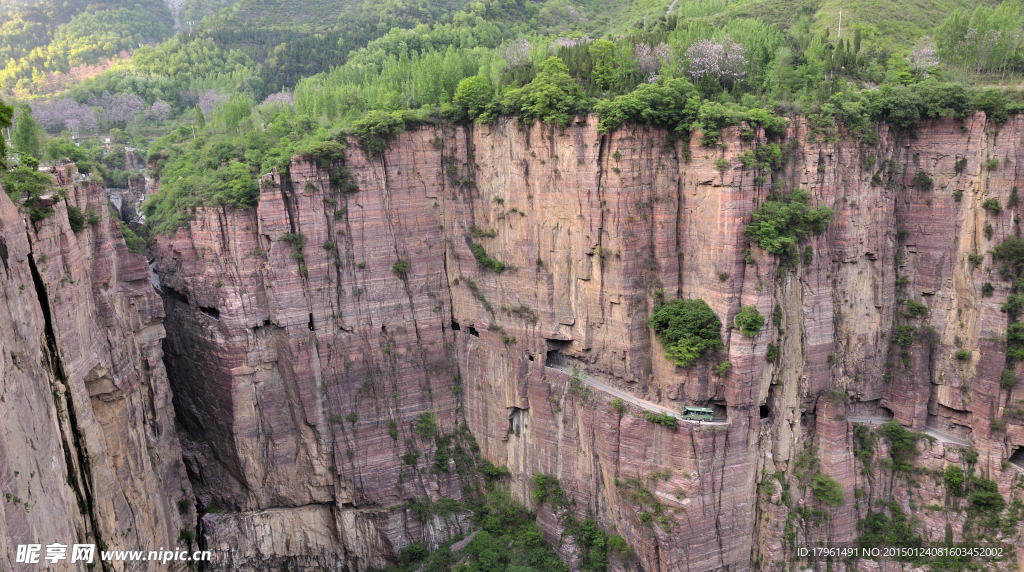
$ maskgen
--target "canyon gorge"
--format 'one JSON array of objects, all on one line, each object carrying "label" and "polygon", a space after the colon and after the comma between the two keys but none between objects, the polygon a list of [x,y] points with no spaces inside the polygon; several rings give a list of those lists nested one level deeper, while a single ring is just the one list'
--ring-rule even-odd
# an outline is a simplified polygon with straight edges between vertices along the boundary
[{"label": "canyon gorge", "polygon": [[[264,175],[256,208],[201,207],[174,235],[156,235],[144,256],[128,251],[103,189],[66,166],[56,169],[55,215],[32,224],[0,193],[0,486],[1,502],[0,568],[13,569],[15,546],[27,542],[92,542],[119,549],[204,545],[213,552],[213,570],[365,570],[386,568],[413,542],[433,549],[476,528],[469,513],[435,508],[473,496],[482,460],[507,468],[511,495],[532,508],[547,540],[574,571],[580,544],[565,533],[567,512],[621,536],[632,550],[611,559],[615,571],[792,570],[799,547],[855,545],[872,510],[896,505],[925,544],[960,543],[1005,547],[994,568],[1024,567],[1020,501],[1024,493],[1024,383],[1002,388],[1010,315],[1002,310],[1014,286],[990,251],[1021,232],[1017,188],[1024,185],[1024,117],[1016,115],[997,128],[979,111],[962,120],[925,120],[909,131],[878,124],[878,142],[864,143],[844,134],[816,133],[804,118],[790,119],[786,135],[774,140],[748,125],[726,129],[716,146],[701,146],[701,137],[627,126],[602,135],[596,117],[580,117],[566,128],[501,119],[489,124],[428,126],[396,135],[382,156],[372,156],[350,139],[344,160],[295,156],[288,171]],[[824,233],[800,241],[800,260],[784,262],[747,237],[750,215],[772,193],[799,189],[834,212]],[[647,321],[657,306],[675,298],[704,300],[721,320],[724,348],[684,369],[668,359]],[[1005,505],[995,527],[947,490],[944,472],[953,465],[993,486]],[[912,469],[898,471],[880,428],[888,418],[917,433]],[[679,422],[675,428],[649,421],[646,405],[710,407],[720,423]],[[819,570],[912,570],[913,564],[840,559],[801,564]],[[563,506],[534,502],[536,474],[553,476],[570,502]],[[742,308],[752,306],[766,319],[756,336],[743,335],[733,322]],[[842,502],[825,504],[812,493],[816,474],[837,481]],[[95,213],[99,219],[75,233],[66,206]],[[747,160],[770,143],[781,153],[774,164]],[[876,431],[869,451],[857,426]],[[622,402],[600,385],[639,398]],[[425,419],[443,439],[419,430]]]}]

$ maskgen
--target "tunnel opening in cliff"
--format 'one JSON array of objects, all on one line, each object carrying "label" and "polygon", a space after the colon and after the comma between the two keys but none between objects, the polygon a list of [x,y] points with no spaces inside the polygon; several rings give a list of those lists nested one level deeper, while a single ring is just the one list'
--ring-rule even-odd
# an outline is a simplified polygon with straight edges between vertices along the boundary
[{"label": "tunnel opening in cliff", "polygon": [[168,286],[162,288],[165,293],[172,299],[177,302],[187,305],[189,304],[188,299],[184,294]]},{"label": "tunnel opening in cliff", "polygon": [[571,340],[546,339],[546,355],[545,366],[552,367],[564,365],[565,360],[563,350],[568,349],[571,344]]},{"label": "tunnel opening in cliff", "polygon": [[9,275],[10,269],[8,263],[8,251],[6,241],[0,236],[0,261],[2,261],[5,270]]},{"label": "tunnel opening in cliff", "polygon": [[450,323],[451,330],[454,331],[461,331],[461,327],[459,323],[456,320],[452,319]]},{"label": "tunnel opening in cliff", "polygon": [[770,419],[772,415],[772,405],[775,401],[775,394],[777,385],[771,385],[768,390],[767,396],[764,403],[759,406],[759,419],[762,420]]},{"label": "tunnel opening in cliff", "polygon": [[1024,446],[1020,446],[1015,448],[1013,452],[1009,458],[1009,462],[1015,465],[1022,470],[1024,470]]},{"label": "tunnel opening in cliff", "polygon": [[728,419],[728,406],[724,403],[716,402],[712,402],[706,405],[706,406],[713,409],[713,414],[716,419]]},{"label": "tunnel opening in cliff", "polygon": [[199,307],[198,309],[204,314],[217,320],[219,320],[220,314],[218,308],[208,307]]}]

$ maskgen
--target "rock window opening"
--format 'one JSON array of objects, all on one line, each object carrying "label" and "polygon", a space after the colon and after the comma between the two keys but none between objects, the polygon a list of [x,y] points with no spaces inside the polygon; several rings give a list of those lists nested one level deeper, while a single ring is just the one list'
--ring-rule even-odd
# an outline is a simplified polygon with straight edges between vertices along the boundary
[{"label": "rock window opening", "polygon": [[531,353],[528,357],[529,361],[532,362],[534,361],[534,357]]},{"label": "rock window opening", "polygon": [[8,256],[8,251],[7,247],[6,242],[3,238],[0,238],[0,262],[2,260],[5,271],[9,273]]},{"label": "rock window opening", "polygon": [[508,434],[511,435],[519,436],[523,427],[522,418],[522,410],[516,407],[511,407],[509,414],[509,419]]},{"label": "rock window opening", "polygon": [[771,412],[769,405],[761,405],[759,408],[760,419],[765,419],[769,418]]},{"label": "rock window opening", "polygon": [[268,326],[270,325],[270,321],[269,319],[265,319],[264,321],[263,319],[263,326]]},{"label": "rock window opening", "polygon": [[219,310],[215,308],[209,307],[199,307],[199,309],[202,313],[215,319],[219,321]]},{"label": "rock window opening", "polygon": [[309,319],[308,326],[310,331],[312,331],[316,330],[315,324],[314,322],[313,313],[309,313]]},{"label": "rock window opening", "polygon": [[553,367],[563,365],[564,359],[563,350],[568,348],[571,344],[571,340],[566,340],[546,339],[547,348],[545,365],[548,367]]},{"label": "rock window opening", "polygon": [[478,337],[480,338],[479,333],[475,327],[469,325],[468,329],[468,333],[473,336]]},{"label": "rock window opening", "polygon": [[451,321],[451,330],[454,331],[461,331],[461,327],[459,323],[453,319]]},{"label": "rock window opening", "polygon": [[168,287],[164,287],[163,290],[169,294],[175,301],[188,305],[189,304],[188,300],[186,296],[180,292],[172,288]]},{"label": "rock window opening", "polygon": [[1019,468],[1019,469],[1024,470],[1024,447],[1017,447],[1009,458],[1009,462],[1013,464]]}]

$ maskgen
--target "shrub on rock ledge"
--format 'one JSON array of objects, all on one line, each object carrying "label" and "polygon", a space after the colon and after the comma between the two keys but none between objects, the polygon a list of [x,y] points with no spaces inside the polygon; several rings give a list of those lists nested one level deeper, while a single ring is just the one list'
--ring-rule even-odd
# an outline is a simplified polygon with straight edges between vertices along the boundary
[{"label": "shrub on rock ledge", "polygon": [[765,319],[759,312],[755,306],[751,305],[742,308],[735,318],[735,323],[738,329],[745,335],[752,337],[756,336],[764,325]]},{"label": "shrub on rock ledge", "polygon": [[681,367],[687,367],[691,365],[708,350],[718,349],[723,347],[720,335],[721,322],[715,313],[703,300],[697,299],[688,300],[675,299],[657,308],[648,320],[648,324],[655,332],[659,341],[666,352],[665,356]]},{"label": "shrub on rock ledge", "polygon": [[832,209],[825,206],[814,208],[809,206],[810,196],[807,191],[797,189],[784,196],[772,195],[751,214],[751,223],[745,228],[748,237],[769,253],[795,258],[797,242],[810,236],[822,234],[827,226],[833,213]]}]

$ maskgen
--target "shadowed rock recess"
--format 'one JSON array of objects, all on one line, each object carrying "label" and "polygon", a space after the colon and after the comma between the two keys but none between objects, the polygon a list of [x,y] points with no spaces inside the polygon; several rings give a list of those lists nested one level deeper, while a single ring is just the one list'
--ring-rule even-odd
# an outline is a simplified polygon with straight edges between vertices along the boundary
[{"label": "shadowed rock recess", "polygon": [[[1,198],[3,273],[3,383],[0,482],[30,504],[28,513],[1,505],[6,518],[67,536],[100,530],[107,543],[124,542],[118,502],[141,503],[131,514],[161,515],[153,524],[129,524],[140,542],[172,544],[183,525],[174,503],[195,497],[215,570],[365,570],[390,566],[401,548],[420,541],[429,549],[473,528],[472,514],[417,510],[423,500],[464,499],[477,477],[419,427],[433,413],[440,433],[479,447],[479,457],[509,469],[512,495],[533,508],[547,538],[573,570],[578,569],[579,545],[563,535],[567,510],[623,537],[633,552],[611,557],[614,571],[790,570],[802,546],[853,546],[873,511],[903,512],[923,543],[1004,547],[996,568],[1024,567],[1020,499],[1024,471],[1009,461],[1024,455],[1024,382],[1003,389],[1009,315],[1000,310],[1014,283],[989,251],[1020,231],[1016,187],[1024,188],[1024,117],[1016,116],[996,131],[980,112],[964,120],[924,122],[909,132],[880,127],[878,144],[820,140],[801,119],[790,122],[779,167],[744,165],[743,154],[769,144],[762,132],[725,131],[718,147],[670,138],[664,131],[626,128],[602,136],[592,116],[564,129],[507,120],[469,127],[430,127],[399,134],[382,157],[369,157],[352,141],[344,167],[295,157],[288,172],[264,176],[255,210],[202,209],[172,236],[157,236],[150,247],[164,306],[155,301],[143,259],[128,253],[106,222],[73,236],[61,211],[28,233],[6,197]],[[835,213],[824,233],[802,240],[798,260],[783,262],[748,239],[745,224],[772,191],[802,190]],[[723,348],[683,369],[669,360],[646,322],[658,303],[676,298],[704,300],[721,321]],[[686,404],[712,407],[725,424],[680,422],[675,429],[648,421],[641,407],[570,379],[573,364],[594,379],[673,411]],[[952,495],[943,471],[956,465],[1007,500],[995,524],[974,498]],[[556,511],[530,498],[535,473],[556,477],[571,504]],[[907,470],[888,417],[917,433]],[[734,327],[736,315],[751,305],[766,319],[752,338]],[[77,515],[76,496],[119,485],[101,497],[118,501]],[[806,563],[820,570],[882,570],[871,560]],[[70,200],[95,200],[105,214],[105,197],[75,186]],[[41,459],[34,483],[13,459]],[[93,476],[92,488],[67,485],[67,474]],[[170,427],[171,388],[179,446]]]}]

